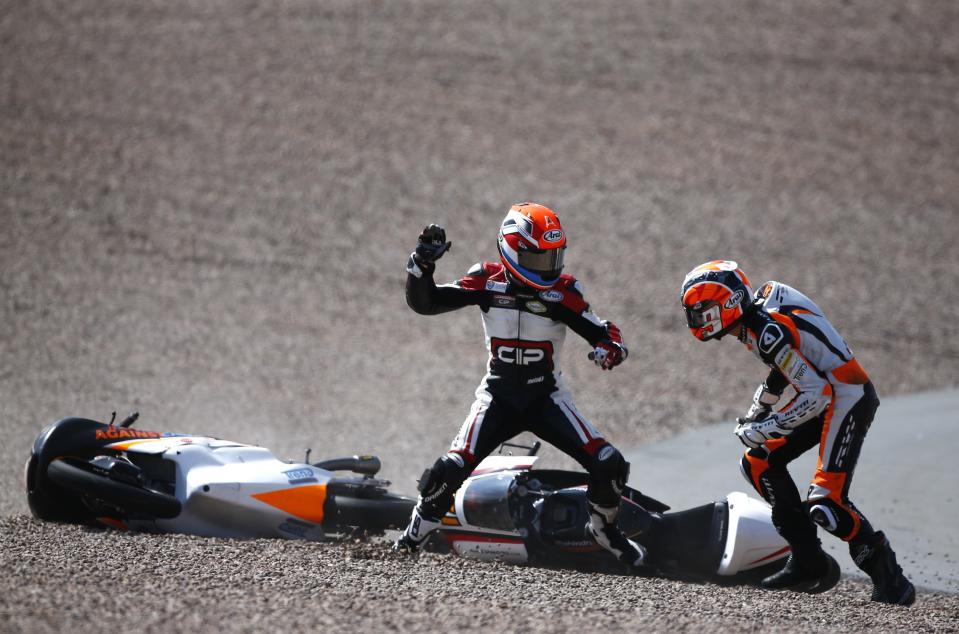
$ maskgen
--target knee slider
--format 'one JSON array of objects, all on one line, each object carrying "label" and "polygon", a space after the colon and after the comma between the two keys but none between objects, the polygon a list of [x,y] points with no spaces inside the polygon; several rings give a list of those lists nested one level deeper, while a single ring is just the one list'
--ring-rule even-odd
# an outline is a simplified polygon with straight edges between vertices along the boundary
[{"label": "knee slider", "polygon": [[810,506],[809,513],[813,522],[822,527],[829,532],[834,532],[838,527],[838,519],[833,511],[827,505],[820,503],[815,503]]},{"label": "knee slider", "polygon": [[433,504],[447,495],[451,496],[459,487],[468,475],[471,470],[463,456],[455,453],[449,453],[436,460],[433,466],[424,472],[418,483],[418,489],[422,501],[427,504]]},{"label": "knee slider", "polygon": [[821,497],[813,497],[806,500],[810,518],[817,524],[835,536],[845,540],[857,531],[857,524],[863,520],[859,517],[854,517],[854,509],[845,507],[831,498]]}]

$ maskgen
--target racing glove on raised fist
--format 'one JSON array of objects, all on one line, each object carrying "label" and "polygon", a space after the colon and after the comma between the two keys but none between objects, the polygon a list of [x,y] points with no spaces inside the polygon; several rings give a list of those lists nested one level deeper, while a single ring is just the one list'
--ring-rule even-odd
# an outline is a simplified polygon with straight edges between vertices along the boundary
[{"label": "racing glove on raised fist", "polygon": [[738,426],[733,432],[747,448],[755,449],[772,439],[782,438],[790,434],[792,430],[782,426],[775,414],[768,417],[752,421],[742,418],[737,418]]},{"label": "racing glove on raised fist", "polygon": [[610,370],[620,364],[628,355],[628,351],[625,346],[611,340],[602,340],[596,344],[593,351],[588,354],[588,358],[598,366],[604,370]]},{"label": "racing glove on raised fist", "polygon": [[452,243],[446,240],[445,228],[435,224],[425,227],[418,237],[417,245],[414,251],[410,256],[407,265],[407,272],[420,279],[424,271],[431,273],[435,266],[435,262],[450,248]]},{"label": "racing glove on raised fist", "polygon": [[419,265],[432,264],[442,257],[445,252],[451,248],[452,243],[446,240],[445,228],[435,224],[429,224],[418,237],[417,245],[413,255]]}]

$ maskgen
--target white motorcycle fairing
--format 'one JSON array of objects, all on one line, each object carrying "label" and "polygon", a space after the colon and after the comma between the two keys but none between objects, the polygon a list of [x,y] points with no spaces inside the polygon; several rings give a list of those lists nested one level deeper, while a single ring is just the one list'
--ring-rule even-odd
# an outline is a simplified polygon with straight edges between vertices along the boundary
[{"label": "white motorcycle fairing", "polygon": [[[549,472],[531,471],[536,456],[493,456],[480,463],[456,494],[452,508],[441,521],[440,533],[451,551],[464,557],[518,564],[531,563],[530,539],[541,548],[544,540],[548,541],[545,512],[555,512],[556,505],[550,505],[548,493],[538,504],[540,511],[529,514],[531,520],[519,520],[511,506],[517,506],[528,495],[527,486],[539,486],[537,480],[546,480]],[[646,516],[668,520],[653,538],[660,545],[664,539],[680,543],[694,535],[697,546],[704,554],[695,566],[706,565],[708,576],[728,578],[778,563],[789,554],[789,546],[777,533],[771,521],[771,509],[765,502],[752,498],[741,492],[732,492],[722,501],[701,507],[695,519],[687,515],[691,512],[669,513],[641,510]],[[552,543],[557,545],[557,559],[572,552],[582,555],[603,554],[600,547],[586,535],[579,538],[570,535]],[[584,498],[586,484],[574,484],[552,493],[574,499],[576,490]],[[637,499],[624,493],[622,517],[627,510],[636,513]],[[643,533],[633,537],[643,542]]]},{"label": "white motorcycle fairing", "polygon": [[325,536],[321,526],[328,482],[333,474],[304,463],[289,463],[278,460],[268,449],[234,442],[199,436],[168,436],[156,439],[138,439],[111,444],[107,448],[132,454],[155,455],[174,464],[176,469],[176,488],[174,494],[182,505],[182,512],[173,519],[126,520],[127,527],[134,529],[232,538],[275,537],[322,540]]},{"label": "white motorcycle fairing", "polygon": [[748,496],[741,492],[732,492],[725,497],[729,510],[726,543],[717,573],[722,576],[731,576],[743,571],[759,567],[789,555],[790,547],[778,533],[771,521],[771,509],[767,503]]},{"label": "white motorcycle fairing", "polygon": [[452,551],[460,556],[485,561],[500,561],[513,564],[522,564],[528,562],[528,554],[522,535],[508,516],[494,517],[484,516],[482,524],[473,523],[472,513],[468,518],[467,510],[468,506],[499,502],[499,499],[487,499],[487,491],[493,491],[498,498],[499,493],[506,490],[517,474],[530,470],[539,457],[533,456],[501,456],[493,455],[486,458],[477,465],[472,474],[457,491],[452,508],[441,521],[443,527],[442,533]]}]

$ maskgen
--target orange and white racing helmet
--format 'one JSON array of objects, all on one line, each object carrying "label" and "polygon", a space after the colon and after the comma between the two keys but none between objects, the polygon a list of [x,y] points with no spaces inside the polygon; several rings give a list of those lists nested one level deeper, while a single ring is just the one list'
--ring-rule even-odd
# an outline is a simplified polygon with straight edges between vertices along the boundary
[{"label": "orange and white racing helmet", "polygon": [[509,276],[517,282],[539,290],[549,290],[558,280],[562,272],[564,251],[566,247],[566,237],[557,215],[550,208],[534,203],[526,202],[512,206],[501,224],[498,239],[498,248],[501,260]]},{"label": "orange and white racing helmet", "polygon": [[681,300],[686,316],[687,325],[696,338],[703,341],[721,337],[734,328],[753,305],[751,283],[736,262],[727,260],[715,260],[698,265],[685,276],[681,292]]}]

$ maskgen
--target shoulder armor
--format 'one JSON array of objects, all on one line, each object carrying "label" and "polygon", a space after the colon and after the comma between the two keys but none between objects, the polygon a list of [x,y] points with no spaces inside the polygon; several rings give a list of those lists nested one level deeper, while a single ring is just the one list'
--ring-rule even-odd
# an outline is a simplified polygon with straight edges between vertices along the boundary
[{"label": "shoulder armor", "polygon": [[468,290],[484,290],[488,279],[495,274],[501,269],[501,265],[489,262],[481,262],[473,265],[464,277],[457,281],[457,285]]},{"label": "shoulder armor", "polygon": [[484,274],[486,269],[485,268],[486,263],[482,262],[477,262],[467,271],[466,276],[474,277],[475,276],[480,276]]},{"label": "shoulder armor", "polygon": [[466,277],[480,277],[484,278],[491,277],[500,272],[503,268],[502,264],[493,262],[479,262],[472,265],[466,274]]},{"label": "shoulder armor", "polygon": [[767,281],[758,288],[754,295],[754,299],[763,304],[768,303],[772,305],[777,305],[782,302],[784,293],[784,288],[781,283],[774,281]]},{"label": "shoulder armor", "polygon": [[744,325],[754,334],[760,358],[767,363],[774,363],[777,356],[784,347],[795,345],[792,335],[786,327],[776,321],[761,307],[757,307],[745,319]]},{"label": "shoulder armor", "polygon": [[581,284],[572,276],[564,273],[549,293],[556,295],[563,306],[577,313],[580,313],[589,309],[589,304],[585,301]]},{"label": "shoulder armor", "polygon": [[762,301],[766,300],[769,296],[773,289],[773,282],[766,282],[757,289],[754,294],[754,299],[758,301]]}]

